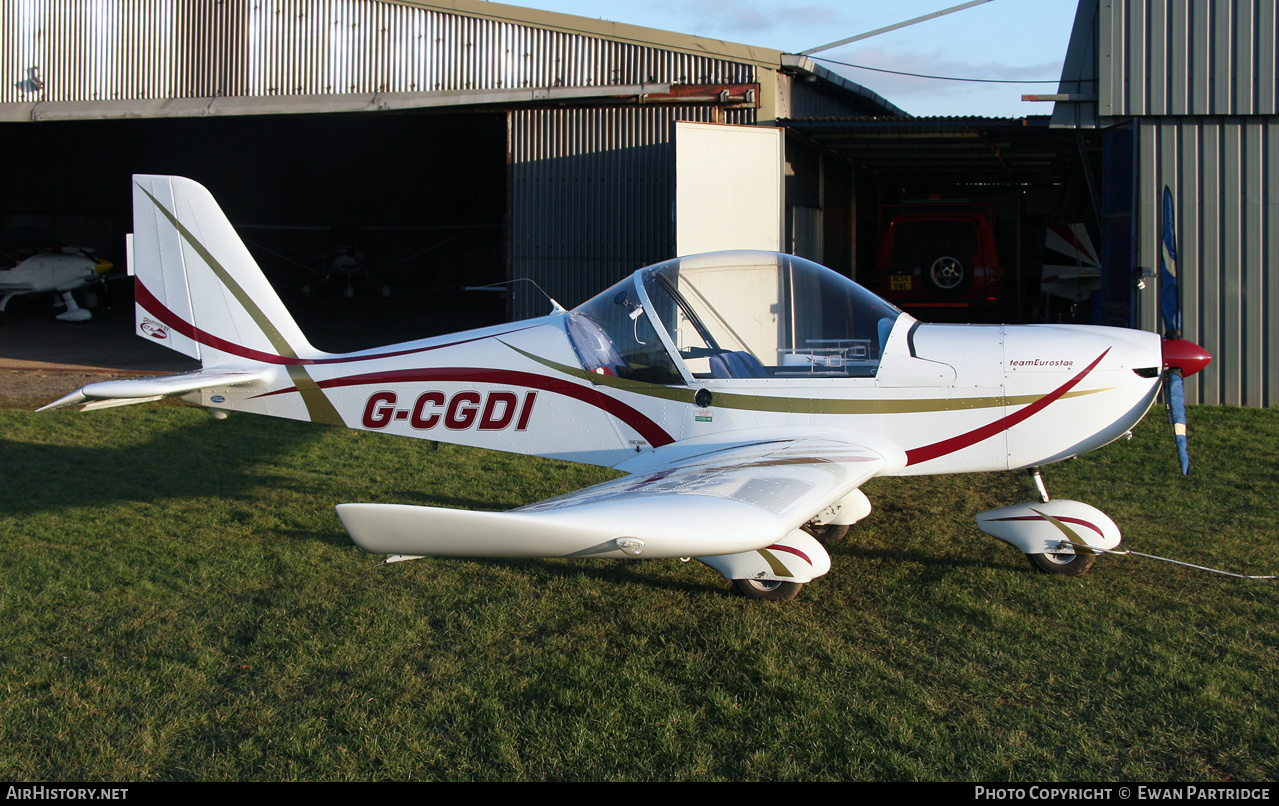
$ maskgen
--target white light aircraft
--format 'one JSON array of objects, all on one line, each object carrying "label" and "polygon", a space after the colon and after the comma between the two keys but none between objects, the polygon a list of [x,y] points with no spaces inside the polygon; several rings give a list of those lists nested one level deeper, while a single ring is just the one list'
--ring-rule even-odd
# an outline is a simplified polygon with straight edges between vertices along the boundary
[{"label": "white light aircraft", "polygon": [[[819,537],[839,535],[871,511],[859,487],[871,477],[1032,469],[1100,447],[1128,432],[1154,403],[1165,368],[1191,373],[1211,360],[1197,345],[1135,330],[1094,327],[923,324],[844,277],[799,257],[765,252],[728,252],[676,258],[638,271],[572,311],[557,306],[545,317],[349,354],[329,354],[311,348],[208,191],[186,178],[134,177],[137,333],[202,361],[202,370],[185,374],[91,384],[43,408],[83,404],[86,410],[176,396],[201,405],[613,467],[625,477],[504,513],[386,504],[346,503],[336,509],[356,545],[394,561],[430,556],[508,557],[695,558],[716,569],[748,598],[785,600],[831,567]],[[1049,499],[1040,482],[1041,501],[981,514],[980,528],[1024,552],[1041,572],[1074,575],[1088,570],[1098,552],[1118,546],[1120,532],[1105,514],[1083,503]]]},{"label": "white light aircraft", "polygon": [[6,270],[0,270],[0,316],[13,296],[43,293],[52,293],[60,298],[66,310],[55,318],[63,321],[82,322],[92,319],[92,313],[78,305],[72,292],[103,280],[103,275],[113,267],[112,262],[92,257],[88,250],[68,246],[59,251],[37,254]]}]

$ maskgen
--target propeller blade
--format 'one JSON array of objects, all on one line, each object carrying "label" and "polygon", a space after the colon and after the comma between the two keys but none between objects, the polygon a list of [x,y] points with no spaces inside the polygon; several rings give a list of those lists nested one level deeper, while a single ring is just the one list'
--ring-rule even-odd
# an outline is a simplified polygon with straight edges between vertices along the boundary
[{"label": "propeller blade", "polygon": [[1187,340],[1164,338],[1162,344],[1164,401],[1168,407],[1170,422],[1173,426],[1182,468],[1183,475],[1188,475],[1189,467],[1187,422],[1184,378],[1200,371],[1211,362],[1212,356],[1204,348]]},{"label": "propeller blade", "polygon": [[1173,200],[1170,188],[1165,185],[1162,196],[1162,223],[1161,230],[1159,305],[1165,329],[1165,338],[1163,342],[1164,376],[1164,395],[1173,429],[1183,475],[1189,475],[1188,433],[1184,381],[1184,375],[1194,375],[1211,361],[1211,355],[1199,346],[1181,339],[1182,317],[1179,283],[1178,253]]},{"label": "propeller blade", "polygon": [[1164,384],[1170,423],[1172,424],[1183,475],[1189,475],[1188,434],[1184,385],[1184,381],[1181,370],[1177,368],[1171,368],[1165,373]]},{"label": "propeller blade", "polygon": [[1160,278],[1159,304],[1165,328],[1165,335],[1170,338],[1180,338],[1182,323],[1178,273],[1177,239],[1175,229],[1175,217],[1172,196],[1169,186],[1164,187],[1162,199],[1162,225],[1161,248],[1159,258]]}]

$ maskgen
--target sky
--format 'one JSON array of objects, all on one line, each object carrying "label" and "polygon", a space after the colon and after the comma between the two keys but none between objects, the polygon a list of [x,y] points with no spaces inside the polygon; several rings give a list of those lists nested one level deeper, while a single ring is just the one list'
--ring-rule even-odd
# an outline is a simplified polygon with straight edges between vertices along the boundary
[{"label": "sky", "polygon": [[[1021,101],[1022,94],[1055,92],[1079,0],[990,0],[990,2],[813,55],[819,64],[866,87],[912,115],[1016,117],[1052,114],[1052,103]],[[510,4],[656,28],[796,53],[957,5],[963,0],[678,0],[504,0]],[[983,83],[914,78],[841,65],[833,62],[945,77],[1052,82],[1037,84]]]}]

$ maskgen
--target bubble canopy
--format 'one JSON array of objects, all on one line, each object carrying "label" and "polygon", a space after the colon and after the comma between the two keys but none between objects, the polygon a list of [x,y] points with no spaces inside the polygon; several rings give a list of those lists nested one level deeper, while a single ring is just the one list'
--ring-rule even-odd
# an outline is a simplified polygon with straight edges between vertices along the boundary
[{"label": "bubble canopy", "polygon": [[713,380],[815,377],[874,377],[890,330],[902,311],[845,277],[807,259],[778,253],[741,251],[712,253],[678,258],[641,269],[570,312],[567,321],[569,336],[586,370],[642,382],[679,385],[699,379]]}]

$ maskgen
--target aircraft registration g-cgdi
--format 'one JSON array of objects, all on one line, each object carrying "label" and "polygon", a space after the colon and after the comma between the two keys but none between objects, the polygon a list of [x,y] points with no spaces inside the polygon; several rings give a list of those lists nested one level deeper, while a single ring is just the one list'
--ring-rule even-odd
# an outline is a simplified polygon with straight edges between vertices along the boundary
[{"label": "aircraft registration g-cgdi", "polygon": [[[178,395],[195,404],[607,466],[627,474],[609,482],[507,512],[483,512],[401,505],[346,503],[336,509],[356,545],[394,561],[430,556],[522,557],[696,558],[723,574],[743,596],[784,600],[831,567],[823,541],[840,538],[871,509],[859,486],[875,476],[959,473],[1035,468],[1103,446],[1131,429],[1153,404],[1165,369],[1196,372],[1210,357],[1195,345],[1136,330],[1097,327],[924,325],[840,274],[798,257],[766,252],[725,252],[682,257],[643,268],[572,311],[557,306],[545,317],[347,354],[327,354],[310,346],[208,191],[190,179],[138,175],[134,180],[137,334],[202,361],[196,373],[91,384],[43,408],[82,404],[86,410]],[[1047,498],[978,515],[980,528],[1026,554],[1036,568],[1049,574],[1081,574],[1122,538],[1111,520],[1088,504]]]}]

